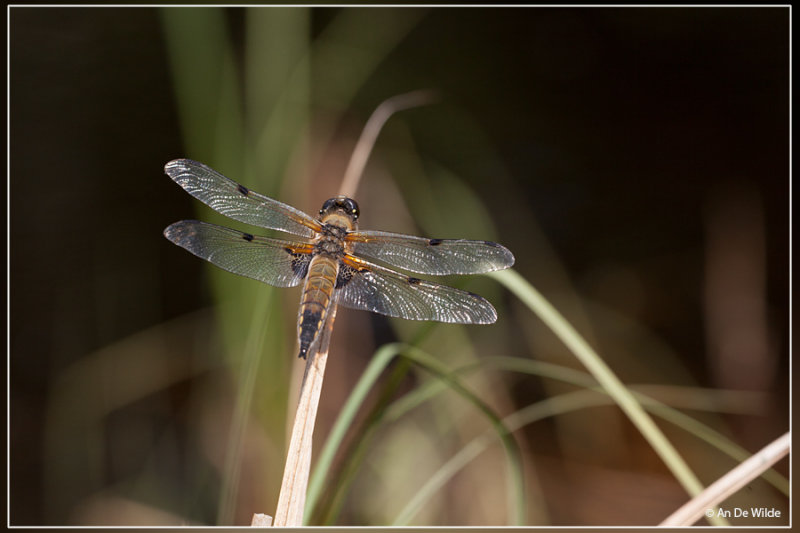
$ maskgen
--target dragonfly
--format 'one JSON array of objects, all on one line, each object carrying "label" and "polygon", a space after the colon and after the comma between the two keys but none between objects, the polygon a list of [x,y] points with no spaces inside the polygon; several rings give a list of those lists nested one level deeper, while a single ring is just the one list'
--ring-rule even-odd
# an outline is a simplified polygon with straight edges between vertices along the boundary
[{"label": "dragonfly", "polygon": [[487,300],[476,294],[402,273],[395,270],[435,276],[485,273],[512,267],[514,255],[502,245],[490,241],[457,239],[434,239],[380,231],[358,230],[359,206],[353,199],[341,195],[327,199],[316,218],[286,204],[255,192],[201,163],[188,159],[177,159],[165,164],[165,173],[187,192],[221,214],[244,223],[289,234],[287,239],[270,238],[196,220],[181,220],[164,229],[164,236],[173,243],[227,271],[278,287],[303,286],[297,324],[300,357],[304,359],[318,340],[325,320],[334,305],[406,319],[465,324],[490,324],[497,320],[496,310]]}]

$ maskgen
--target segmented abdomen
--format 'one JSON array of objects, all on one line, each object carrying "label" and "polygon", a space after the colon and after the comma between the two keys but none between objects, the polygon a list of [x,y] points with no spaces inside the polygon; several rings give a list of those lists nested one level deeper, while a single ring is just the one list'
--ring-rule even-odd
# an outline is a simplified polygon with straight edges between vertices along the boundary
[{"label": "segmented abdomen", "polygon": [[329,308],[338,273],[338,261],[325,255],[317,255],[312,258],[303,290],[298,318],[298,331],[300,348],[299,357],[305,358],[310,346],[318,336]]}]

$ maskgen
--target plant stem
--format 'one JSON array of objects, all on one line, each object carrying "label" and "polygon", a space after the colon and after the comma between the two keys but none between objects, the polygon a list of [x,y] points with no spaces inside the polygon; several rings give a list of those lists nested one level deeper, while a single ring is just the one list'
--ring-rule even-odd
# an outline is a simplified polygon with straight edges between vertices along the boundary
[{"label": "plant stem", "polygon": [[717,512],[715,507],[765,471],[774,464],[789,453],[791,439],[790,434],[786,433],[740,464],[711,485],[664,520],[660,525],[671,527],[690,526],[704,516],[708,517],[711,512],[713,517]]},{"label": "plant stem", "polygon": [[339,194],[352,198],[354,196],[367,161],[379,133],[386,122],[395,112],[431,103],[435,97],[435,92],[430,90],[418,90],[394,96],[382,102],[374,111],[365,126],[354,150],[345,172]]},{"label": "plant stem", "polygon": [[309,351],[308,357],[301,387],[300,396],[291,437],[274,523],[275,527],[297,527],[302,526],[312,452],[313,433],[329,348],[330,337],[336,313],[336,304],[334,300],[317,344],[318,348]]},{"label": "plant stem", "polygon": [[[304,512],[311,460],[313,433],[329,348],[330,337],[336,313],[336,300],[334,296],[316,348],[309,351],[293,428],[277,507],[273,525],[277,527],[298,527],[303,525]],[[414,91],[388,98],[375,110],[366,125],[354,151],[339,190],[339,194],[352,197],[357,189],[362,173],[380,130],[391,115],[397,111],[422,105],[432,100],[432,91]]]}]

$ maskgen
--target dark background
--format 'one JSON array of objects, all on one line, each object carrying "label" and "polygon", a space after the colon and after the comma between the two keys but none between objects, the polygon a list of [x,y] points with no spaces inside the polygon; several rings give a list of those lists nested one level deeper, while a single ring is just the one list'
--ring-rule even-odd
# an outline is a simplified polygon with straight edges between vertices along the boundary
[{"label": "dark background", "polygon": [[[563,287],[547,285],[541,272],[554,266],[536,253],[529,221],[534,220],[560,262],[561,278],[579,297],[626,315],[653,332],[676,353],[692,384],[765,393],[762,414],[728,418],[729,436],[753,452],[788,428],[789,182],[789,11],[785,8],[420,9],[419,19],[357,90],[337,130],[353,137],[377,104],[392,95],[420,88],[437,88],[441,103],[407,112],[407,126],[422,156],[444,161],[478,195],[493,219],[497,238],[516,253],[516,269],[545,295],[557,299]],[[214,296],[205,288],[206,266],[168,243],[160,234],[169,223],[192,216],[195,202],[162,174],[163,163],[186,154],[161,20],[156,9],[14,8],[10,10],[10,368],[11,524],[18,525],[90,523],[78,510],[90,496],[107,491],[140,495],[125,484],[140,463],[118,467],[117,456],[138,452],[116,447],[115,427],[176,426],[175,455],[198,453],[188,441],[191,414],[183,402],[194,382],[188,378],[139,403],[136,411],[106,421],[101,481],[83,482],[80,451],[47,443],[56,389],[88,354],[210,304]],[[763,355],[728,377],[737,360],[714,364],[715,341],[710,335],[709,277],[731,277],[721,293],[744,290],[754,305],[741,312],[765,325],[754,351]],[[542,455],[542,476],[553,525],[656,523],[664,509],[632,518],[623,511],[578,515],[557,503],[565,491],[575,497],[588,485],[572,478],[557,488],[546,483],[557,479],[565,455],[551,425],[541,423],[529,437],[528,453]],[[214,510],[200,511],[187,500],[212,501],[216,475],[163,463],[171,496],[133,497],[198,523],[216,523]],[[239,66],[246,47],[246,9],[228,9],[224,16]],[[73,466],[76,485],[47,492],[53,459]],[[318,37],[342,10],[312,9],[309,34]],[[311,115],[326,114],[326,87],[315,85],[312,71]],[[460,128],[454,109],[484,135],[479,150]],[[521,403],[544,393],[542,387],[515,385],[513,396]],[[377,213],[362,202],[362,213],[375,229],[388,229]],[[636,470],[637,462],[597,457],[596,464]],[[527,348],[507,338],[506,353],[522,356]],[[313,213],[321,192],[297,207]],[[663,474],[656,458],[638,463]],[[667,502],[681,503],[681,493],[672,486]],[[499,299],[520,314],[508,295]]]}]

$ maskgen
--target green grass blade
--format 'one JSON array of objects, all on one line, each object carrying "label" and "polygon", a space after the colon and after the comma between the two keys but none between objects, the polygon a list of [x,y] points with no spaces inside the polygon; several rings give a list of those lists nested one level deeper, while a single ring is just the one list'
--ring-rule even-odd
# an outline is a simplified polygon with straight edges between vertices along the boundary
[{"label": "green grass blade", "polygon": [[451,372],[433,357],[414,347],[398,344],[389,344],[378,350],[348,399],[328,438],[309,482],[306,517],[319,497],[322,486],[324,473],[330,469],[334,455],[364,399],[382,371],[395,355],[403,355],[435,375],[450,388],[466,399],[486,416],[491,421],[494,431],[502,440],[507,457],[509,502],[509,522],[523,524],[525,519],[524,481],[522,477],[522,468],[520,452],[508,429],[504,427],[501,420],[489,407],[473,394],[467,390]]},{"label": "green grass blade", "polygon": [[351,440],[344,448],[339,451],[342,460],[333,471],[327,473],[327,486],[333,490],[327,491],[325,501],[318,501],[312,516],[317,519],[316,523],[320,525],[330,525],[335,523],[345,504],[350,493],[350,488],[355,481],[363,462],[367,457],[372,444],[384,420],[386,410],[402,384],[413,364],[410,360],[402,358],[393,364],[387,379],[382,383],[380,393],[365,415],[363,420],[358,427],[352,427],[349,431],[359,437]]},{"label": "green grass blade", "polygon": [[227,445],[228,453],[226,454],[218,507],[218,524],[231,524],[235,514],[241,470],[241,453],[246,424],[250,414],[261,355],[261,348],[264,344],[267,332],[266,324],[272,307],[271,302],[274,291],[269,291],[268,296],[256,303],[249,331],[247,338],[242,365],[238,378],[239,384]]},{"label": "green grass blade", "polygon": [[[539,292],[514,270],[510,269],[489,274],[512,292],[550,328],[580,361],[638,429],[690,496],[695,496],[703,490],[702,484],[680,455],[636,399],[600,357],[571,325]],[[727,521],[716,519],[710,520],[717,525],[726,525]]]},{"label": "green grass blade", "polygon": [[[241,96],[246,93],[248,109],[260,111],[270,105],[272,94],[253,95],[263,87],[257,82],[269,75],[275,84],[280,83],[278,77],[264,68],[265,52],[258,41],[252,39],[247,43],[244,75],[240,75],[231,38],[228,33],[228,15],[225,9],[217,7],[187,8],[175,7],[159,9],[168,54],[186,155],[216,167],[233,178],[256,186],[261,190],[276,190],[281,173],[265,173],[245,155],[252,142],[247,133],[263,120],[264,113],[248,113],[246,125]],[[256,410],[261,418],[278,427],[283,427],[285,387],[282,380],[274,380],[276,386],[267,389],[254,386],[264,375],[273,376],[285,373],[285,361],[276,357],[263,357],[267,354],[278,354],[283,345],[280,329],[279,303],[271,288],[212,268],[210,276],[218,311],[217,317],[231,374],[237,381],[235,404],[222,472],[217,517],[217,524],[231,524],[234,520],[240,476],[243,435],[247,421]],[[253,22],[247,12],[247,34],[264,35],[259,26],[281,11],[265,11]],[[282,153],[270,152],[274,167],[282,168],[289,149]],[[222,222],[222,217],[204,206],[202,219]],[[272,178],[266,188],[253,178],[266,175]],[[250,77],[257,62],[261,78],[254,82]],[[284,47],[273,54],[289,54]],[[240,79],[248,91],[240,90]]]},{"label": "green grass blade", "polygon": [[508,489],[509,521],[515,525],[523,525],[526,521],[524,483],[521,453],[509,430],[505,427],[501,419],[483,401],[467,390],[455,376],[435,358],[417,348],[409,346],[402,355],[409,358],[448,384],[453,390],[461,395],[486,416],[492,424],[494,430],[501,439],[506,453],[508,474]]},{"label": "green grass blade", "polygon": [[[549,363],[504,356],[483,357],[480,362],[461,367],[453,372],[464,375],[489,365],[507,371],[511,371],[546,377],[586,388],[588,394],[584,396],[560,396],[556,403],[552,404],[552,412],[539,415],[539,409],[551,409],[547,403],[538,403],[502,419],[509,430],[513,431],[547,416],[553,416],[582,408],[613,403],[604,390],[598,387],[596,381],[585,372]],[[693,418],[634,389],[634,395],[648,411],[708,443],[738,462],[746,460],[751,454],[715,430]],[[394,524],[406,523],[420,510],[423,503],[456,473],[474,459],[493,442],[492,434],[486,434],[469,443],[437,471],[398,515]],[[446,388],[439,381],[426,384],[398,399],[387,410],[386,421],[396,420],[414,408],[429,400]],[[789,496],[789,481],[772,468],[761,474],[764,479],[785,495]],[[594,392],[606,394],[603,399],[596,399]],[[704,405],[697,405],[693,408],[702,409]]]},{"label": "green grass blade", "polygon": [[[689,416],[667,405],[662,404],[651,398],[635,393],[649,412],[696,436],[719,450],[738,462],[743,462],[752,455],[751,453],[712,428]],[[764,479],[787,497],[790,495],[790,485],[789,480],[772,467],[761,474]]]},{"label": "green grass blade", "polygon": [[347,431],[351,425],[369,392],[376,382],[380,375],[389,363],[399,352],[401,348],[397,345],[385,345],[376,352],[345,403],[324,445],[311,474],[308,485],[304,517],[310,517],[323,488],[325,474],[331,470],[334,457]]},{"label": "green grass blade", "polygon": [[235,60],[227,29],[225,11],[219,8],[190,8],[172,7],[159,9],[170,66],[184,143],[190,157],[204,157],[206,163],[228,169],[240,169],[241,151],[244,136]]},{"label": "green grass blade", "polygon": [[[436,492],[459,471],[466,466],[494,442],[495,434],[490,430],[472,440],[443,465],[418,491],[393,521],[392,525],[403,525],[408,523],[413,517]],[[611,402],[607,396],[599,395],[596,391],[588,390],[581,390],[549,398],[536,403],[503,418],[502,422],[509,431],[514,431],[528,424],[545,418],[596,405],[604,405]]]}]

